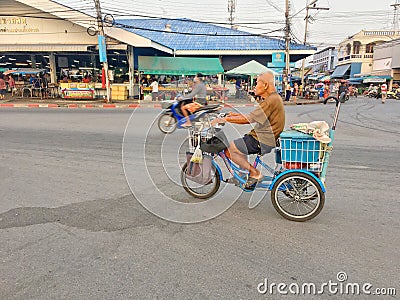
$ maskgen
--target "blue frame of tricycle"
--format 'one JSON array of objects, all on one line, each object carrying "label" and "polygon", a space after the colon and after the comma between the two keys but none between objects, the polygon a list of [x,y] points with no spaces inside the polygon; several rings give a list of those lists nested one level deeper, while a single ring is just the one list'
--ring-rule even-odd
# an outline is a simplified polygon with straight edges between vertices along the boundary
[{"label": "blue frame of tricycle", "polygon": [[[326,191],[325,186],[321,180],[314,173],[307,170],[301,169],[297,169],[285,170],[279,173],[272,168],[261,160],[261,156],[257,154],[253,165],[256,169],[259,164],[268,171],[272,176],[265,176],[261,182],[257,184],[256,188],[267,189],[268,191],[272,190],[277,180],[286,174],[297,172],[307,174],[314,178],[318,183],[325,194]],[[240,188],[246,192],[250,192],[253,190],[247,190],[242,187],[246,184],[249,172],[245,170],[241,169],[237,166],[228,158],[224,152],[221,152],[217,155],[222,158],[230,174],[241,184]],[[221,168],[213,158],[212,164],[216,169],[218,173],[222,182],[224,180]],[[327,168],[327,165],[323,167]]]}]

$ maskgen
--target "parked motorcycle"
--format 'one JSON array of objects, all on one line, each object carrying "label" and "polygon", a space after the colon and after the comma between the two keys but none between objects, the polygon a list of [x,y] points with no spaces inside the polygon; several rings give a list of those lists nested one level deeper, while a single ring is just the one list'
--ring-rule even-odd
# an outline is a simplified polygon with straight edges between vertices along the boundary
[{"label": "parked motorcycle", "polygon": [[387,99],[391,99],[400,100],[400,90],[397,90],[393,89],[392,91],[388,91],[387,94]]},{"label": "parked motorcycle", "polygon": [[377,98],[378,96],[378,95],[377,91],[373,90],[369,91],[366,95],[367,97],[372,98]]}]

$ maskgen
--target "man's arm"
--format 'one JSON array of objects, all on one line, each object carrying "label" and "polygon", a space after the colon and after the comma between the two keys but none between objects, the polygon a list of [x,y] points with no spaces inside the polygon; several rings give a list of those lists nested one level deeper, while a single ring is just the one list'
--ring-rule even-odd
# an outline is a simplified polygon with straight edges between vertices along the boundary
[{"label": "man's arm", "polygon": [[253,120],[251,116],[238,113],[230,112],[228,115],[222,118],[217,118],[212,121],[212,125],[214,125],[229,122],[229,123],[238,124],[248,124],[256,122],[257,121]]},{"label": "man's arm", "polygon": [[199,86],[200,85],[196,84],[193,89],[192,92],[187,95],[185,95],[185,98],[194,98],[199,91]]}]

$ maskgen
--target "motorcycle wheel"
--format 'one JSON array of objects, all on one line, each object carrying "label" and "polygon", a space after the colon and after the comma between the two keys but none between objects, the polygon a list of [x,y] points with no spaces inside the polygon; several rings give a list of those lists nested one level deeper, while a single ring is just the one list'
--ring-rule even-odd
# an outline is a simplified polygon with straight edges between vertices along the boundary
[{"label": "motorcycle wheel", "polygon": [[158,127],[162,133],[169,134],[175,131],[177,127],[177,119],[173,116],[172,112],[169,112],[167,111],[165,112],[159,116],[158,121]]}]

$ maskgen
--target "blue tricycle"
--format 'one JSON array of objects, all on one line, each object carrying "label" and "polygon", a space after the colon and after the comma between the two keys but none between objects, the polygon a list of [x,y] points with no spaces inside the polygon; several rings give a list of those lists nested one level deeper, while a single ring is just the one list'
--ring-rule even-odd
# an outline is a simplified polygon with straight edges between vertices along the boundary
[{"label": "blue tricycle", "polygon": [[[344,97],[338,98],[332,96],[325,99],[324,104],[332,98],[337,102],[332,126],[329,132],[330,142],[325,144],[315,139],[308,134],[293,130],[283,131],[279,139],[280,146],[275,149],[276,157],[276,167],[271,167],[262,161],[261,155],[256,155],[253,166],[263,172],[264,177],[254,188],[271,191],[271,200],[274,207],[281,216],[292,221],[307,221],[318,215],[324,206],[326,189],[325,184],[325,179],[341,103],[346,101]],[[189,160],[183,165],[181,175],[181,182],[185,191],[195,198],[206,199],[212,197],[218,190],[222,182],[236,185],[245,192],[251,192],[255,189],[249,190],[245,188],[249,173],[239,167],[231,161],[224,149],[223,151],[216,141],[225,139],[221,136],[221,130],[217,132],[213,126],[205,129],[202,125],[198,130],[192,127],[189,131],[189,152],[193,152],[199,143],[204,155],[203,165],[197,175],[189,174],[193,169]],[[229,174],[229,178],[224,178],[220,165],[222,160]],[[208,160],[210,165],[206,166]],[[266,175],[264,170],[268,171]]]}]

